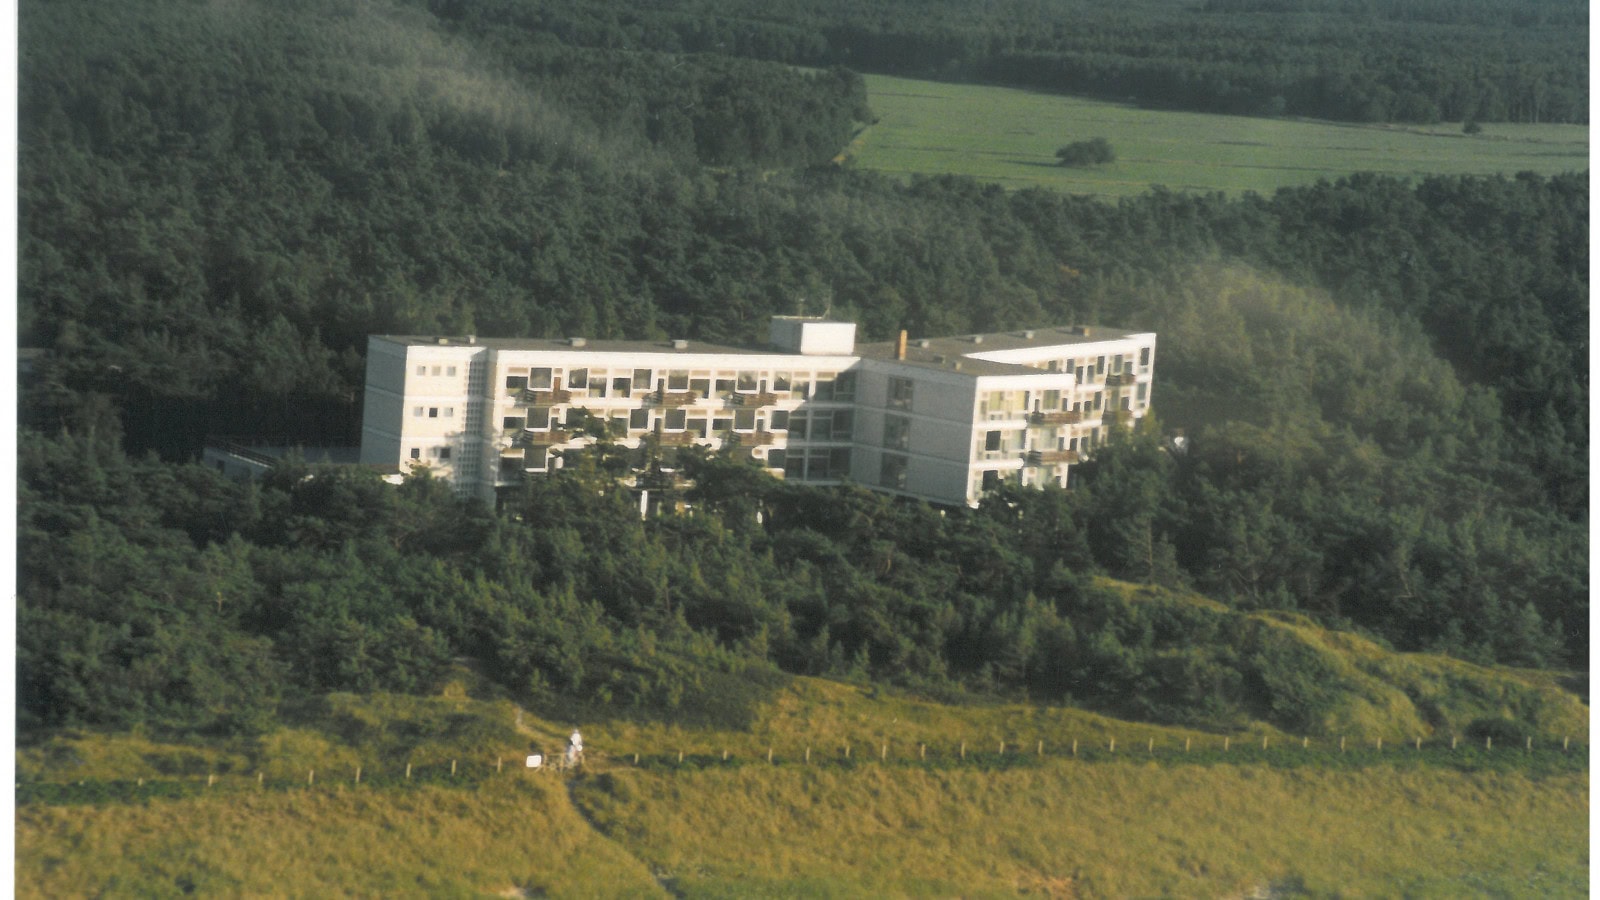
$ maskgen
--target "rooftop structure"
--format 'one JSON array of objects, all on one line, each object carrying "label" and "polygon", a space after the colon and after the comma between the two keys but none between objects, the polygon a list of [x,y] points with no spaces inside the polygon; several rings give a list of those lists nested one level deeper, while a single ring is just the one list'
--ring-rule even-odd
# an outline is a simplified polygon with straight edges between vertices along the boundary
[{"label": "rooftop structure", "polygon": [[782,477],[818,483],[851,483],[943,504],[973,504],[1004,480],[1029,485],[1066,484],[1070,467],[1105,439],[1108,429],[1129,426],[1149,409],[1156,335],[1080,326],[925,339],[856,345],[854,323],[795,317],[774,317],[768,347],[730,347],[687,341],[603,341],[582,339],[481,339],[474,336],[374,336],[369,339],[361,461],[375,465],[426,466],[464,492],[492,501],[499,489],[562,466],[562,453],[596,443],[595,432],[642,455],[677,447],[735,448]]}]

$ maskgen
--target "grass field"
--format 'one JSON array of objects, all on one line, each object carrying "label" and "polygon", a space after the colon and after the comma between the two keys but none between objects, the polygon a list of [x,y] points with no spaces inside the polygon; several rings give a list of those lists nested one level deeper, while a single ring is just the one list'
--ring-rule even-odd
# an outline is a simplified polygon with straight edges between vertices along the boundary
[{"label": "grass field", "polygon": [[[15,828],[17,897],[119,896],[888,897],[1582,897],[1588,886],[1588,709],[1550,674],[1478,667],[1441,657],[1393,653],[1355,636],[1264,617],[1337,662],[1333,687],[1342,698],[1322,732],[1302,739],[1259,724],[1228,735],[1122,721],[1077,709],[990,700],[947,705],[885,689],[809,678],[777,678],[745,697],[753,704],[740,726],[695,725],[570,707],[536,716],[464,665],[436,697],[334,694],[297,706],[282,729],[260,736],[168,743],[152,735],[63,732],[20,748]],[[574,721],[582,724],[591,756],[579,778],[517,765],[531,749],[555,750]],[[1461,725],[1484,715],[1516,719],[1534,736],[1532,745],[1454,744]],[[1439,727],[1428,729],[1416,711],[1424,704]],[[1129,585],[1127,602],[1151,602]]]},{"label": "grass field", "polygon": [[[940,83],[870,75],[865,78],[877,123],[863,131],[849,151],[856,166],[896,174],[962,174],[1014,188],[1037,186],[1073,193],[1114,196],[1142,193],[1157,184],[1177,191],[1270,193],[1276,189],[1366,171],[1398,176],[1532,172],[1550,174],[1588,169],[1587,126],[1486,124],[1478,135],[1464,135],[1459,123],[1430,126],[1366,125],[1145,110],[1131,106],[1007,88]],[[1069,142],[1104,136],[1117,152],[1115,163],[1073,170],[1055,165],[1055,150]]]}]

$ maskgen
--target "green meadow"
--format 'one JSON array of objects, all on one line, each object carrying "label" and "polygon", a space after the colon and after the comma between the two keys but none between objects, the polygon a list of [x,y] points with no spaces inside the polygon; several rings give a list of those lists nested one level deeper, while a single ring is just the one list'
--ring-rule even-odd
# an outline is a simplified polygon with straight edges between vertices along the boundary
[{"label": "green meadow", "polygon": [[[1583,897],[1588,885],[1588,708],[1552,674],[1480,667],[1441,657],[1393,653],[1356,636],[1263,617],[1337,664],[1330,689],[1340,698],[1314,736],[1288,735],[1259,723],[1228,735],[1117,720],[1078,709],[976,699],[950,705],[877,687],[798,677],[775,681],[749,697],[744,724],[704,725],[590,709],[522,709],[467,667],[434,697],[333,694],[295,711],[285,727],[266,735],[168,743],[153,735],[62,732],[19,750],[16,822],[16,895],[26,897],[108,896],[791,897]],[[518,763],[532,749],[555,750],[573,721],[582,722],[590,756],[581,775],[527,770]],[[1485,716],[1518,722],[1528,741],[1486,743],[1455,736]]]},{"label": "green meadow", "polygon": [[[860,133],[848,152],[855,166],[895,174],[961,174],[1013,188],[1040,187],[1080,194],[1118,196],[1142,193],[1154,185],[1185,192],[1267,192],[1364,171],[1400,177],[1534,172],[1546,175],[1588,169],[1587,126],[1487,123],[1477,135],[1464,135],[1460,122],[1428,126],[1355,124],[1146,110],[1129,105],[1007,88],[934,82],[870,75],[865,78],[877,122]],[[1114,163],[1084,169],[1057,166],[1054,152],[1064,144],[1096,137],[1106,138],[1117,153]]]}]

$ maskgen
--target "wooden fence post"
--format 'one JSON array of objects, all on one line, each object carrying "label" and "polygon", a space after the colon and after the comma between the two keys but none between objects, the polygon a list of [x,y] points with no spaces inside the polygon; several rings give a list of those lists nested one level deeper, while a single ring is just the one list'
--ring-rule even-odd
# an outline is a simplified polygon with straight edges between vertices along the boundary
[{"label": "wooden fence post", "polygon": [[845,759],[850,759],[850,746],[847,742],[844,746],[844,753]]},{"label": "wooden fence post", "polygon": [[451,765],[451,775],[453,778],[456,774],[456,760],[452,758]]},{"label": "wooden fence post", "polygon": [[497,757],[496,768],[497,774],[502,772],[503,768],[503,757]]},{"label": "wooden fence post", "polygon": [[1231,747],[1231,736],[1225,736],[1224,749],[1225,753],[1229,751]]},{"label": "wooden fence post", "polygon": [[1303,736],[1302,749],[1308,749],[1309,745],[1309,736]]},{"label": "wooden fence post", "polygon": [[1569,736],[1563,736],[1563,752],[1567,752],[1568,746]]},{"label": "wooden fence post", "polygon": [[919,743],[919,758],[924,762],[926,758],[926,743]]},{"label": "wooden fence post", "polygon": [[1268,749],[1268,737],[1263,734],[1262,747],[1264,751]]},{"label": "wooden fence post", "polygon": [[678,753],[678,764],[682,764],[684,756],[684,752],[680,749]]},{"label": "wooden fence post", "polygon": [[1526,752],[1531,753],[1532,745],[1532,737],[1528,736],[1526,743]]},{"label": "wooden fence post", "polygon": [[1486,750],[1492,749],[1492,736],[1486,736]]},{"label": "wooden fence post", "polygon": [[1453,734],[1451,738],[1451,750],[1453,751],[1457,749],[1458,736]]},{"label": "wooden fence post", "polygon": [[960,757],[964,762],[965,756],[966,741],[962,741],[960,745]]},{"label": "wooden fence post", "polygon": [[264,786],[264,772],[258,770],[258,787]]},{"label": "wooden fence post", "polygon": [[1420,753],[1420,747],[1422,739],[1421,736],[1417,736],[1415,740],[1415,749]]},{"label": "wooden fence post", "polygon": [[880,754],[880,761],[886,761],[887,753],[887,742],[883,742]]},{"label": "wooden fence post", "polygon": [[1342,754],[1345,750],[1345,737],[1341,735],[1340,742],[1340,751]]},{"label": "wooden fence post", "polygon": [[1382,747],[1382,741],[1381,737],[1376,739],[1376,750],[1381,753]]},{"label": "wooden fence post", "polygon": [[360,784],[362,767],[358,765],[355,770],[355,776],[354,780],[356,784]]},{"label": "wooden fence post", "polygon": [[999,743],[999,752],[1003,757],[1005,750],[1005,743],[1002,739]]},{"label": "wooden fence post", "polygon": [[1153,738],[1147,740],[1147,753],[1153,754]]},{"label": "wooden fence post", "polygon": [[1114,754],[1116,745],[1116,741],[1114,737],[1109,739],[1109,752]]},{"label": "wooden fence post", "polygon": [[726,748],[722,752],[722,761],[726,762],[728,758],[728,752]]},{"label": "wooden fence post", "polygon": [[1192,738],[1186,737],[1185,742],[1185,751],[1186,753],[1190,752],[1191,742]]},{"label": "wooden fence post", "polygon": [[636,751],[633,755],[633,764],[638,767],[639,761],[639,755]]},{"label": "wooden fence post", "polygon": [[767,760],[770,765],[773,761],[773,747],[769,746],[767,754]]},{"label": "wooden fence post", "polygon": [[811,753],[811,749],[808,745],[805,749],[805,761],[808,765],[809,763]]},{"label": "wooden fence post", "polygon": [[409,761],[406,766],[405,773],[405,777],[408,782],[411,778],[412,769],[412,765]]},{"label": "wooden fence post", "polygon": [[215,777],[214,773],[208,773],[207,787],[209,788],[213,786]]},{"label": "wooden fence post", "polygon": [[314,769],[310,769],[312,770],[308,770],[308,786],[313,785],[314,783]]},{"label": "wooden fence post", "polygon": [[1071,751],[1073,756],[1076,757],[1078,753],[1078,743],[1077,739],[1073,739],[1071,746]]},{"label": "wooden fence post", "polygon": [[1043,753],[1042,746],[1042,739],[1037,742],[1036,755],[1037,755],[1042,757]]}]

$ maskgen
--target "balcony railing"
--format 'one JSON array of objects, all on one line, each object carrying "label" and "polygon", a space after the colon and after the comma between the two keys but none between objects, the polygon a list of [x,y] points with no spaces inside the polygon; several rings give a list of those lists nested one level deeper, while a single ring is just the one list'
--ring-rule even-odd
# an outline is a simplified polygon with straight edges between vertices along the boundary
[{"label": "balcony railing", "polygon": [[551,446],[566,443],[573,439],[573,433],[562,430],[551,430],[549,431],[524,431],[516,442],[518,446]]},{"label": "balcony railing", "polygon": [[1080,460],[1077,450],[1063,449],[1041,450],[1029,451],[1024,458],[1025,465],[1036,466],[1067,464],[1075,464]]},{"label": "balcony railing", "polygon": [[1061,410],[1063,411],[1039,412],[1032,413],[1029,418],[1030,423],[1034,425],[1053,425],[1076,424],[1082,422],[1082,412],[1077,410]]},{"label": "balcony railing", "polygon": [[767,392],[752,394],[735,394],[731,397],[733,404],[748,407],[761,407],[774,405],[779,402],[779,397],[775,394]]},{"label": "balcony railing", "polygon": [[682,392],[657,392],[649,394],[646,399],[647,405],[668,408],[673,408],[691,405],[699,399],[699,393],[695,391],[684,391]]},{"label": "balcony railing", "polygon": [[544,407],[571,403],[572,393],[566,389],[554,390],[543,390],[525,389],[522,395],[521,402],[528,405]]},{"label": "balcony railing", "polygon": [[704,439],[694,432],[684,431],[680,432],[664,432],[657,435],[658,444],[663,447],[689,447]]},{"label": "balcony railing", "polygon": [[1105,381],[1106,388],[1113,387],[1132,386],[1136,381],[1136,376],[1131,373],[1120,373],[1118,374],[1107,374]]}]

